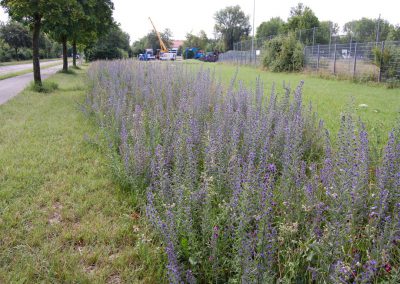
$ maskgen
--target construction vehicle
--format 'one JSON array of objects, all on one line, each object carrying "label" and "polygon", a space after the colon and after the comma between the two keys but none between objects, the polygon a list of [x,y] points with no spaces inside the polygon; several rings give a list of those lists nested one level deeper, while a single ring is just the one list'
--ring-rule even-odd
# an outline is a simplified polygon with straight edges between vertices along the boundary
[{"label": "construction vehicle", "polygon": [[160,48],[159,53],[157,57],[161,60],[175,60],[176,58],[176,53],[174,52],[170,52],[167,48],[160,35],[150,17],[149,18],[149,19],[158,38],[160,44]]},{"label": "construction vehicle", "polygon": [[138,58],[140,61],[144,61],[155,60],[156,58],[154,54],[153,49],[146,49],[144,54],[139,54]]}]

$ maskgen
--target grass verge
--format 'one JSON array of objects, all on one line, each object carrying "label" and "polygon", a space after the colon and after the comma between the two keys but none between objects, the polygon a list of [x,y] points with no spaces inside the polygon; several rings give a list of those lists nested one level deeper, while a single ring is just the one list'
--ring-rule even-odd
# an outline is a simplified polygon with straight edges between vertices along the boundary
[{"label": "grass verge", "polygon": [[314,75],[298,73],[274,73],[250,67],[242,66],[238,67],[228,64],[221,64],[205,63],[205,67],[215,69],[216,76],[220,78],[227,86],[237,71],[237,82],[241,81],[246,85],[252,88],[256,85],[256,79],[259,77],[263,83],[265,94],[269,95],[274,84],[278,92],[283,93],[283,84],[288,85],[293,89],[303,80],[305,81],[303,92],[304,104],[311,102],[314,109],[323,120],[327,128],[335,135],[339,130],[342,113],[348,111],[353,113],[363,121],[366,125],[371,141],[378,145],[382,146],[387,140],[388,133],[395,125],[397,120],[400,116],[400,89],[388,89],[383,86],[373,86],[366,84],[365,85],[341,80],[330,80],[319,78]]},{"label": "grass verge", "polygon": [[[33,69],[29,68],[31,69],[27,69],[16,72],[4,74],[5,75],[0,75],[0,81],[3,80],[11,78],[22,75],[27,74],[33,72]],[[55,66],[62,65],[62,63],[58,62],[59,63],[55,63],[44,66],[41,66],[41,70],[44,70]]]},{"label": "grass verge", "polygon": [[[4,66],[17,65],[33,63],[32,62],[31,58],[30,60],[13,61],[5,62],[0,62],[0,66]],[[53,61],[60,60],[60,58],[54,58],[52,59],[41,59],[40,62],[48,62]]]},{"label": "grass verge", "polygon": [[59,89],[50,94],[37,93],[27,90],[0,107],[0,283],[156,283],[155,279],[162,278],[163,256],[160,249],[154,245],[148,229],[133,204],[131,194],[119,188],[112,175],[105,152],[106,143],[101,137],[101,130],[84,115],[78,106],[84,99],[85,87],[84,70],[78,70],[76,76],[57,74],[49,80],[59,85]]}]

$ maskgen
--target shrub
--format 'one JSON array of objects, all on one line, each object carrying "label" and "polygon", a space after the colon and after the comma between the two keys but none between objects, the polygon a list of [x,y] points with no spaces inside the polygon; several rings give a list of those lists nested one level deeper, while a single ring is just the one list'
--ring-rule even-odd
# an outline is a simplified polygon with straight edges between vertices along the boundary
[{"label": "shrub", "polygon": [[44,81],[43,80],[42,85],[35,84],[34,82],[31,83],[29,89],[35,92],[44,93],[50,93],[58,89],[58,84],[54,82],[48,81]]},{"label": "shrub", "polygon": [[262,82],[258,82],[253,93],[242,86],[225,89],[216,81],[209,71],[193,72],[180,65],[120,61],[116,62],[99,62],[92,64],[88,75],[91,89],[87,97],[87,104],[97,116],[101,125],[106,131],[112,155],[124,170],[124,175],[135,190],[145,196],[146,215],[160,237],[168,260],[166,267],[170,283],[281,283],[373,283],[381,281],[396,282],[399,269],[400,215],[400,128],[391,132],[381,160],[377,166],[371,163],[368,136],[362,123],[353,119],[352,115],[344,115],[336,144],[332,145],[330,137],[310,108],[304,108],[301,97],[302,84],[292,93],[287,87],[285,94],[279,95],[273,90],[270,96],[264,96]]},{"label": "shrub", "polygon": [[294,35],[280,35],[266,42],[264,49],[263,66],[274,72],[287,72],[298,71],[302,70],[304,64],[304,60],[303,45],[296,39]]},{"label": "shrub", "polygon": [[375,47],[372,51],[374,55],[374,64],[379,68],[380,68],[383,75],[385,78],[395,80],[400,78],[400,60],[399,62],[400,55],[400,47],[393,45],[389,45],[384,48],[383,53],[380,47]]}]

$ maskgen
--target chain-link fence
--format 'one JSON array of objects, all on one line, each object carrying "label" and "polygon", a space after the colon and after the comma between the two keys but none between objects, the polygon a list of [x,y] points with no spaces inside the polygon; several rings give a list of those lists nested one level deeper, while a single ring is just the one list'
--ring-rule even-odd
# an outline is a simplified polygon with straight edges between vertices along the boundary
[{"label": "chain-link fence", "polygon": [[[219,55],[219,61],[224,62],[228,62],[237,64],[242,65],[254,65],[259,66],[262,62],[262,54],[265,43],[270,40],[277,36],[275,35],[270,35],[270,36],[261,38],[257,38],[253,40],[251,39],[238,42],[233,44],[233,50],[224,53]],[[304,44],[306,45],[311,44],[315,44],[317,42],[321,44],[334,44],[341,41],[345,40],[345,36],[340,36],[335,33],[332,29],[326,28],[318,28],[317,27],[310,29],[299,30],[294,33],[296,38]]]},{"label": "chain-link fence", "polygon": [[[322,73],[355,78],[367,81],[375,81],[400,80],[400,42],[387,41],[385,42],[377,42],[361,43],[351,42],[343,44],[310,45],[304,48],[304,56],[305,60],[304,69],[307,70]],[[236,45],[235,49],[219,55],[219,61],[240,65],[249,65],[258,66],[262,65],[264,41],[255,39],[253,52],[252,54],[251,41],[241,42]]]},{"label": "chain-link fence", "polygon": [[368,81],[375,81],[400,80],[400,42],[371,42],[369,43],[352,43],[342,44],[320,45],[308,46],[304,48],[305,62],[304,66],[306,70],[316,71],[319,73],[323,73],[339,75],[356,78]]},{"label": "chain-link fence", "polygon": [[254,49],[253,55],[251,51],[252,50],[242,51],[238,51],[232,50],[224,53],[220,53],[219,56],[218,61],[221,62],[225,62],[240,65],[253,65],[258,66],[262,64],[262,49]]}]

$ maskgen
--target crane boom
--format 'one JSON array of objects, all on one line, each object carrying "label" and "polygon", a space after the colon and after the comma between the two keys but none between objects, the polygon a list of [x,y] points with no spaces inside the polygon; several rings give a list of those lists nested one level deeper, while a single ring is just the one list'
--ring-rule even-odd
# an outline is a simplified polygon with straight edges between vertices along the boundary
[{"label": "crane boom", "polygon": [[160,45],[161,49],[160,51],[163,52],[168,52],[168,50],[163,41],[159,33],[155,27],[150,17],[149,18],[149,19],[153,27],[153,28],[157,35]]}]

